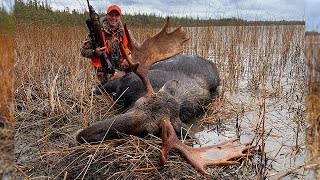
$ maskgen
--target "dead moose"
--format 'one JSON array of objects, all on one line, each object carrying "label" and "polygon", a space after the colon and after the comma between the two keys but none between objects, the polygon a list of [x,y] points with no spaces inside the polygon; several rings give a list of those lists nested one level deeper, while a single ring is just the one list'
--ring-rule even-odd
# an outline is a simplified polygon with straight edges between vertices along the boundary
[{"label": "dead moose", "polygon": [[[132,58],[126,57],[134,73],[129,74],[114,81],[107,83],[103,88],[109,93],[116,92],[117,95],[121,94],[129,86],[128,91],[124,93],[124,102],[131,105],[126,112],[93,124],[87,128],[79,132],[76,137],[77,141],[81,143],[96,143],[108,139],[118,138],[118,132],[139,136],[143,136],[149,133],[154,134],[160,134],[162,129],[163,146],[160,157],[161,164],[164,163],[166,154],[173,148],[179,150],[186,158],[189,162],[195,166],[197,170],[206,173],[205,166],[212,164],[222,165],[229,164],[235,164],[236,162],[228,160],[244,156],[242,152],[251,148],[248,143],[241,145],[233,145],[234,139],[220,145],[203,148],[191,148],[181,143],[177,138],[176,133],[180,134],[183,129],[188,129],[185,123],[191,120],[202,113],[203,106],[210,101],[218,86],[220,81],[218,70],[213,62],[207,60],[197,56],[183,55],[176,55],[181,53],[183,43],[188,40],[186,33],[179,28],[169,33],[167,31],[169,21],[168,19],[160,32],[144,41],[141,45],[136,43],[129,34],[125,25],[125,33],[127,34],[130,50],[131,48]],[[217,159],[210,159],[206,153],[219,153],[222,155]],[[197,158],[194,159],[195,154]]]}]

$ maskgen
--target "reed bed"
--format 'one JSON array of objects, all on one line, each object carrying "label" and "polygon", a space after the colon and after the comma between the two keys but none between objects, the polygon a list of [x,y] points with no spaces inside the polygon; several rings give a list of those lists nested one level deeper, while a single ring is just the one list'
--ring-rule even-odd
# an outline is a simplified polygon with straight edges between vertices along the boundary
[{"label": "reed bed", "polygon": [[306,59],[308,66],[308,94],[306,102],[307,112],[307,118],[310,124],[307,129],[307,133],[306,140],[308,143],[308,148],[310,152],[308,159],[311,162],[318,164],[318,168],[317,177],[319,180],[320,176],[320,36],[316,36],[310,35],[312,36],[306,36],[306,47],[305,49]]},{"label": "reed bed", "polygon": [[[293,163],[287,166],[274,168],[280,160],[289,161],[296,158],[304,147],[303,130],[306,125],[303,102],[307,91],[306,74],[306,64],[303,57],[304,39],[304,26],[246,26],[224,27],[182,27],[188,32],[190,39],[184,47],[184,53],[200,55],[215,62],[219,69],[222,81],[219,96],[207,106],[205,115],[198,120],[198,127],[216,132],[227,140],[230,136],[251,137],[243,140],[251,140],[258,145],[256,154],[252,159],[248,158],[241,160],[239,165],[228,167],[212,167],[208,169],[210,176],[204,176],[196,171],[176,152],[171,152],[167,164],[163,167],[158,166],[158,158],[162,140],[151,135],[145,138],[140,138],[124,135],[122,139],[108,141],[99,145],[76,145],[74,137],[74,132],[94,122],[121,112],[121,107],[114,106],[111,98],[107,96],[93,96],[91,90],[97,83],[89,61],[80,56],[79,48],[86,34],[86,28],[57,26],[43,27],[17,25],[15,44],[16,74],[15,89],[16,146],[15,151],[17,164],[21,171],[20,177],[71,179],[117,178],[126,179],[136,178],[165,179],[169,178],[210,179],[214,178],[245,179],[275,177],[304,177],[306,167],[298,163]],[[146,28],[132,28],[131,31],[139,42],[158,31],[158,29]],[[295,142],[293,147],[284,143],[275,149],[270,148],[273,142],[287,139],[286,129],[291,129]],[[286,149],[286,157],[281,156],[282,149]],[[290,113],[289,118],[281,112]]]},{"label": "reed bed", "polygon": [[11,179],[15,171],[14,164],[14,115],[13,94],[14,72],[13,46],[13,37],[11,34],[3,33],[1,26],[0,29],[0,41],[1,45],[0,52],[1,56],[0,65],[0,123],[0,179]]},{"label": "reed bed", "polygon": [[[265,163],[260,171],[264,171],[264,177],[309,178],[315,177],[316,171],[311,170],[313,175],[307,176],[308,169],[313,169],[320,166],[315,163],[298,160],[305,157],[310,153],[306,153],[305,131],[306,127],[310,126],[305,117],[305,99],[308,91],[307,74],[308,72],[307,63],[304,58],[304,47],[305,43],[304,34],[304,26],[238,26],[232,27],[190,28],[189,33],[194,37],[198,37],[204,33],[203,39],[199,38],[192,38],[189,42],[187,53],[195,54],[199,54],[212,60],[218,65],[222,79],[222,92],[225,96],[220,97],[219,107],[222,107],[227,113],[222,115],[213,108],[202,121],[210,123],[215,120],[217,130],[213,127],[206,129],[217,131],[215,133],[224,136],[236,135],[240,137],[246,137],[245,133],[255,137],[255,132],[261,137],[261,143],[259,149],[264,157],[261,156],[260,160]],[[221,123],[222,120],[230,120],[236,124]],[[246,128],[251,127],[251,132]]]}]

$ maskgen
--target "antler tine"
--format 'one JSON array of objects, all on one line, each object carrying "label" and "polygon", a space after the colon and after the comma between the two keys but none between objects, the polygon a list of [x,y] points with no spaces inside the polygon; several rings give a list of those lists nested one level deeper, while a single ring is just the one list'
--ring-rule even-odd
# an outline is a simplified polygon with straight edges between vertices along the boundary
[{"label": "antler tine", "polygon": [[[131,52],[132,59],[129,57],[125,56],[133,70],[142,80],[146,88],[146,93],[149,94],[155,93],[154,92],[150,82],[148,75],[148,70],[152,64],[157,62],[168,58],[178,54],[182,52],[183,48],[182,46],[185,41],[188,40],[186,33],[179,28],[169,33],[167,31],[169,24],[169,18],[167,18],[163,28],[160,32],[151,37],[146,39],[141,45],[138,45],[132,38],[126,26],[124,27],[125,31],[128,41]],[[122,55],[126,55],[123,47],[120,47]],[[139,64],[133,62],[135,61]]]},{"label": "antler tine", "polygon": [[[171,149],[175,149],[181,153],[191,165],[193,165],[196,169],[204,174],[210,174],[204,169],[208,166],[213,165],[232,165],[240,163],[233,160],[241,158],[254,155],[249,151],[253,150],[256,146],[250,146],[250,142],[245,143],[241,144],[234,144],[235,141],[240,139],[235,138],[223,143],[209,146],[205,147],[195,148],[188,146],[182,143],[178,138],[175,132],[170,120],[164,119],[162,122],[162,142],[163,140],[162,147],[160,153],[159,159],[161,165],[164,165],[166,159],[166,155],[170,152]],[[248,154],[243,153],[244,151],[248,151]]]},{"label": "antler tine", "polygon": [[182,31],[180,27],[169,33],[167,31],[169,24],[169,18],[167,18],[165,23],[163,27],[160,32],[159,32],[153,36],[145,40],[136,51],[132,51],[133,60],[134,59],[139,59],[139,63],[140,62],[146,65],[144,66],[147,68],[152,64],[165,59],[171,57],[180,53],[184,50],[182,44],[188,40],[186,33],[186,32]]},{"label": "antler tine", "polygon": [[166,21],[163,27],[159,33],[160,34],[166,32],[167,28],[168,30],[169,24],[169,16],[168,18],[167,16]]},{"label": "antler tine", "polygon": [[126,51],[124,47],[122,42],[120,42],[120,46],[119,46],[121,53],[126,60],[127,60],[129,65],[133,72],[136,72],[139,66],[139,63],[134,62],[131,60],[133,59],[128,56]]},{"label": "antler tine", "polygon": [[132,39],[132,36],[129,32],[127,28],[126,22],[124,25],[124,29],[128,42],[128,46],[131,51],[136,51],[134,50],[138,49],[139,45],[134,39],[133,37]]},{"label": "antler tine", "polygon": [[145,84],[146,92],[147,94],[151,94],[155,92],[154,91],[151,84],[149,79],[147,75],[147,69],[143,68],[138,68],[140,64],[139,62],[133,62],[131,57],[128,56],[126,52],[122,43],[120,43],[120,49],[121,53],[123,56],[128,62],[133,72],[135,72],[140,78],[143,82],[144,86]]}]

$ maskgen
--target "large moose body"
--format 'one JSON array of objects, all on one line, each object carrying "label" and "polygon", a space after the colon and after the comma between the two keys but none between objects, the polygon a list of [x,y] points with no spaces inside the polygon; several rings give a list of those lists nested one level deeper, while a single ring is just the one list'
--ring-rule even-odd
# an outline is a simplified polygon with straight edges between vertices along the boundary
[{"label": "large moose body", "polygon": [[[202,86],[205,90],[210,92],[210,94],[215,94],[215,93],[220,81],[219,74],[215,65],[213,62],[207,60],[197,56],[187,55],[178,55],[152,65],[148,73],[152,87],[157,91],[162,87],[170,80],[176,80],[180,82],[180,89],[185,87],[189,84],[183,84],[182,82],[192,81],[195,86]],[[106,83],[98,93],[105,91],[109,94],[113,95],[116,99],[120,99],[122,105],[127,108],[131,107],[133,103],[145,94],[145,88],[139,77],[134,73],[130,73],[122,77]],[[192,113],[191,117],[186,118],[182,117],[183,121],[189,121],[186,119],[195,117],[202,112],[202,105],[200,111],[193,109],[198,106],[190,107],[193,111],[186,111],[185,107],[188,107],[188,101],[182,102],[185,100],[197,97],[199,92],[193,92],[196,88],[190,88],[177,94],[182,100],[180,104],[184,107],[179,115],[182,115]],[[196,100],[189,103],[195,104]],[[205,98],[212,98],[208,96]]]},{"label": "large moose body", "polygon": [[[205,166],[212,164],[224,165],[227,164],[235,164],[236,162],[230,160],[244,156],[242,152],[251,148],[248,144],[234,146],[232,143],[234,139],[229,142],[204,149],[195,150],[180,143],[174,137],[178,134],[185,133],[184,129],[188,129],[185,123],[202,114],[204,105],[210,101],[215,93],[220,81],[219,74],[214,63],[198,56],[182,55],[176,55],[182,52],[182,45],[188,39],[185,32],[178,28],[172,32],[167,33],[168,21],[160,32],[152,37],[146,40],[140,45],[135,43],[131,38],[126,27],[125,29],[132,54],[132,58],[125,56],[134,72],[106,84],[103,88],[109,93],[116,93],[116,96],[123,95],[124,103],[130,108],[124,113],[95,123],[78,133],[76,137],[77,141],[81,143],[90,142],[88,143],[100,142],[107,139],[118,138],[118,132],[139,136],[143,136],[149,133],[154,134],[160,134],[162,128],[163,148],[160,155],[160,163],[164,163],[166,154],[173,148],[178,149],[197,170],[206,173]],[[205,153],[210,151],[223,156],[221,159],[207,160]],[[122,54],[125,54],[123,46],[120,47]]]},{"label": "large moose body", "polygon": [[156,64],[148,71],[151,83],[158,93],[141,97],[145,92],[143,84],[139,77],[135,74],[131,73],[123,77],[106,84],[104,88],[109,93],[116,92],[117,95],[125,91],[122,96],[125,105],[133,104],[126,113],[101,121],[97,122],[80,133],[78,136],[78,142],[97,142],[103,139],[110,139],[118,137],[117,132],[141,136],[147,133],[158,134],[162,117],[169,113],[176,130],[179,134],[181,127],[186,127],[185,123],[202,114],[203,110],[203,105],[209,102],[215,92],[220,80],[216,66],[212,62],[197,56],[182,55],[178,55]]}]

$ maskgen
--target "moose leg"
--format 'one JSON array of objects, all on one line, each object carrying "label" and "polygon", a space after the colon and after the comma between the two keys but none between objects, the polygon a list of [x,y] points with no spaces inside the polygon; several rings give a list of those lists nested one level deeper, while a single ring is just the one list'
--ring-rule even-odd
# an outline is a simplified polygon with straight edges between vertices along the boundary
[{"label": "moose leg", "polygon": [[162,141],[163,139],[162,149],[160,153],[160,164],[164,166],[166,155],[171,149],[175,149],[179,151],[185,157],[188,162],[196,168],[200,173],[209,174],[205,171],[206,166],[213,165],[229,165],[238,164],[238,162],[233,160],[248,156],[252,156],[252,153],[244,154],[243,152],[253,149],[256,146],[249,146],[250,142],[239,145],[233,143],[239,139],[235,138],[223,143],[206,147],[196,148],[191,147],[184,144],[178,139],[175,133],[174,129],[169,120],[162,120]]}]

